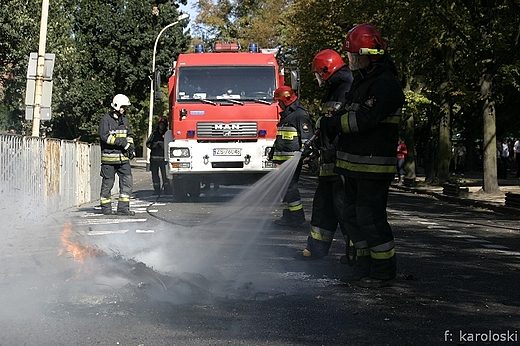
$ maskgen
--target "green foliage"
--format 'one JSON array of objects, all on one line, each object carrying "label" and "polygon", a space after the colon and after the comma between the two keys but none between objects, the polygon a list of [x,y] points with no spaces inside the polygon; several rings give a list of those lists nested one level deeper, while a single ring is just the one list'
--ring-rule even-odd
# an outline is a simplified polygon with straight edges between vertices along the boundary
[{"label": "green foliage", "polygon": [[[56,53],[53,93],[53,120],[42,125],[51,128],[53,137],[69,139],[76,138],[89,142],[98,140],[97,129],[99,120],[108,110],[114,94],[121,93],[128,95],[132,103],[128,111],[138,146],[146,135],[149,104],[150,80],[154,42],[161,29],[176,20],[179,15],[176,2],[161,0],[110,0],[106,1],[92,0],[57,0],[50,3],[46,52]],[[4,66],[2,82],[4,89],[3,102],[9,110],[23,114],[24,107],[25,78],[29,53],[38,50],[39,25],[41,8],[41,2],[32,6],[25,6],[17,1],[9,1],[0,5],[0,17],[3,23],[0,27],[0,35],[8,39],[0,45],[0,66]],[[158,43],[156,55],[156,68],[166,71],[179,53],[187,49],[190,39],[183,31],[188,22],[182,22],[165,31]]]}]

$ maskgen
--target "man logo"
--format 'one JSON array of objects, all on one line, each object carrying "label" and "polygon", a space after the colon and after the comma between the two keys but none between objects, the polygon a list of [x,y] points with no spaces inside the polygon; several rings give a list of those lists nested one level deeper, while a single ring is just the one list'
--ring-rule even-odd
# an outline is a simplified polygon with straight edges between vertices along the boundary
[{"label": "man logo", "polygon": [[236,130],[240,130],[240,125],[238,124],[226,124],[220,123],[222,124],[215,124],[213,128],[215,130],[223,130],[227,131]]}]

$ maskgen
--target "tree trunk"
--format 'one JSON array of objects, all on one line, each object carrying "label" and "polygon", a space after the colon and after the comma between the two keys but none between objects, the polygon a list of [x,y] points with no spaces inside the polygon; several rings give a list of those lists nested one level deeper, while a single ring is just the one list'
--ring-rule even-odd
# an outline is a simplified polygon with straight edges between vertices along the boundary
[{"label": "tree trunk", "polygon": [[436,172],[438,183],[445,183],[449,178],[449,167],[451,159],[451,121],[452,105],[450,101],[450,87],[452,78],[454,74],[453,64],[454,56],[454,48],[448,45],[444,47],[445,51],[444,56],[444,68],[446,72],[446,79],[442,84],[440,88],[441,98],[441,108],[442,115],[439,126],[439,137],[437,153],[437,168]]},{"label": "tree trunk", "polygon": [[416,157],[414,135],[414,116],[408,116],[406,120],[406,125],[404,139],[405,143],[407,147],[408,153],[405,160],[405,179],[409,182],[415,182],[416,178],[416,168],[415,161]]},{"label": "tree trunk", "polygon": [[495,193],[500,191],[498,184],[497,173],[497,149],[496,124],[495,103],[491,96],[492,79],[493,77],[491,73],[484,71],[484,72],[480,80],[480,92],[484,103],[482,108],[483,120],[483,191],[489,193]]}]

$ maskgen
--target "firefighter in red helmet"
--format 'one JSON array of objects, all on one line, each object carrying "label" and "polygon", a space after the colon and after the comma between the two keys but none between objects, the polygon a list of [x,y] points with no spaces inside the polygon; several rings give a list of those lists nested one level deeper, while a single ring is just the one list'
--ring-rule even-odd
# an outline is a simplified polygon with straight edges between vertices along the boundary
[{"label": "firefighter in red helmet", "polygon": [[[280,113],[280,120],[277,126],[277,135],[269,157],[274,163],[281,164],[290,159],[302,148],[304,143],[311,137],[313,133],[309,115],[306,109],[302,107],[294,90],[288,86],[281,86],[275,90],[274,97],[282,111]],[[284,206],[282,218],[274,222],[280,226],[301,227],[305,222],[305,217],[298,187],[298,183],[303,161],[300,160],[290,182],[284,197]]]},{"label": "firefighter in red helmet", "polygon": [[[168,121],[165,117],[160,117],[157,122],[157,127],[153,133],[149,137],[146,142],[146,146],[150,149],[150,168],[154,192],[155,195],[159,195],[163,186],[165,192],[170,193],[169,181],[167,178],[167,165],[165,160],[164,145],[164,137],[168,127]],[[161,186],[161,178],[162,180],[162,186]]]},{"label": "firefighter in red helmet", "polygon": [[396,278],[396,259],[393,232],[387,220],[387,202],[389,187],[396,173],[396,162],[395,147],[398,140],[398,130],[401,110],[405,97],[396,77],[396,68],[387,50],[387,45],[376,28],[369,24],[361,24],[350,30],[346,37],[344,48],[348,53],[350,70],[358,71],[346,99],[346,107],[343,115],[335,117],[321,117],[318,121],[318,127],[323,131],[333,134],[339,134],[336,164],[334,170],[345,178],[345,194],[343,218],[356,249],[357,258],[351,275],[342,276],[341,281],[358,284],[363,287],[374,288],[391,285]]},{"label": "firefighter in red helmet", "polygon": [[[339,222],[341,231],[348,245],[348,238],[347,231],[342,218],[344,194],[343,176],[333,172],[336,159],[337,135],[328,136],[327,132],[322,132],[315,142],[319,152],[320,167],[318,185],[314,195],[310,225],[310,230],[305,250],[296,252],[295,258],[302,259],[319,259],[327,256]],[[351,86],[353,78],[352,73],[338,52],[330,49],[326,49],[317,53],[313,60],[311,70],[315,75],[319,85],[325,88],[325,92],[322,98],[322,113],[327,117],[337,116],[339,112],[345,105],[345,96]]]}]

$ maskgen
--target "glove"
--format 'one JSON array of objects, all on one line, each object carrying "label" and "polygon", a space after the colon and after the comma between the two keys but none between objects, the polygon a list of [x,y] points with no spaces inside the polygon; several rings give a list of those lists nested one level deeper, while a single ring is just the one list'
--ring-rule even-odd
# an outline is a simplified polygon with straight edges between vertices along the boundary
[{"label": "glove", "polygon": [[328,130],[328,126],[330,122],[331,117],[323,116],[321,116],[318,120],[316,124],[316,129],[324,130],[323,131],[323,132],[327,132]]},{"label": "glove", "polygon": [[128,147],[125,152],[124,154],[131,160],[135,157],[135,147],[134,145],[129,143]]},{"label": "glove", "polygon": [[274,146],[272,147],[271,148],[268,155],[268,160],[271,161],[273,160],[275,148]]}]

